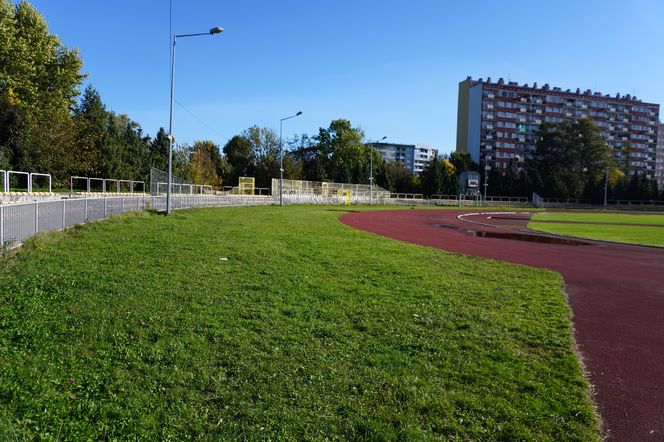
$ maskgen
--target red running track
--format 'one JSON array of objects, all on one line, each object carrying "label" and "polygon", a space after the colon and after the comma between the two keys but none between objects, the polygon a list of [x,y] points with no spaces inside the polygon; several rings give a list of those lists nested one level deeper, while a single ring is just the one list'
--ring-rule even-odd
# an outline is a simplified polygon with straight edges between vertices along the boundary
[{"label": "red running track", "polygon": [[514,232],[522,230],[530,215],[522,212],[521,220],[496,218],[519,218],[518,214],[488,219],[486,215],[466,218],[483,224],[473,224],[457,219],[457,215],[469,212],[457,211],[412,210],[404,211],[354,212],[339,217],[342,222],[356,228],[403,241],[446,250],[553,270],[563,275],[573,316],[575,338],[596,393],[595,400],[603,421],[603,430],[610,441],[664,441],[664,249],[627,245],[587,240],[588,246],[563,245],[471,236],[465,229],[489,232]]}]

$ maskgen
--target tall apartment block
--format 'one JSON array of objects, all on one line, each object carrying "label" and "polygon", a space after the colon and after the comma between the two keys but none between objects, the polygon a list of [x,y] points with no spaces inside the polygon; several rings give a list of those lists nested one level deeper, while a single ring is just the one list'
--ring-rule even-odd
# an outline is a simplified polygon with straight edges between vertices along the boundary
[{"label": "tall apartment block", "polygon": [[522,160],[528,158],[535,149],[535,134],[542,122],[561,122],[567,119],[589,118],[598,126],[608,145],[612,146],[616,158],[620,158],[622,145],[628,141],[631,145],[630,166],[653,180],[655,173],[656,150],[660,104],[646,103],[630,95],[604,95],[598,92],[563,90],[546,84],[540,87],[535,83],[531,86],[501,79],[496,81],[469,78],[459,83],[456,151],[470,154],[473,160],[483,166],[505,169],[511,160]]},{"label": "tall apartment block", "polygon": [[367,145],[371,146],[380,152],[383,160],[399,162],[405,165],[408,170],[413,174],[417,174],[421,173],[427,163],[435,156],[436,150],[431,146],[424,144],[417,144],[413,145],[407,144],[379,143],[368,143]]},{"label": "tall apartment block", "polygon": [[657,143],[656,152],[656,163],[655,178],[657,181],[658,187],[660,191],[664,191],[664,124],[660,123],[658,127]]}]

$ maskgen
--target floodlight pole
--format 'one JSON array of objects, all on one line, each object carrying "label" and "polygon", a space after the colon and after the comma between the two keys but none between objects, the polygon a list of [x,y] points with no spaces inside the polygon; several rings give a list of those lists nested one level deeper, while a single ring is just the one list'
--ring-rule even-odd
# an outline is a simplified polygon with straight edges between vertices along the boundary
[{"label": "floodlight pole", "polygon": [[484,189],[484,201],[486,205],[487,196],[488,178],[490,167],[490,166],[485,163],[485,170]]},{"label": "floodlight pole", "polygon": [[282,137],[283,129],[283,121],[302,115],[303,113],[302,111],[298,111],[296,114],[291,116],[280,119],[279,145],[280,149],[280,206],[283,206],[283,175],[284,171],[283,162],[283,141]]},{"label": "floodlight pole", "polygon": [[171,65],[171,82],[170,95],[169,118],[169,132],[168,136],[169,140],[168,171],[168,179],[166,205],[166,214],[170,215],[172,211],[171,197],[172,180],[173,182],[172,171],[172,165],[173,147],[174,139],[172,131],[173,127],[173,112],[174,90],[174,73],[176,49],[176,41],[178,37],[181,38],[208,35],[214,35],[223,32],[223,28],[219,27],[213,27],[209,32],[201,33],[173,35]]},{"label": "floodlight pole", "polygon": [[370,185],[370,199],[369,206],[373,205],[373,180],[374,182],[373,173],[373,145],[385,140],[388,136],[383,136],[382,138],[374,142],[369,145],[370,161],[370,179],[369,177]]}]

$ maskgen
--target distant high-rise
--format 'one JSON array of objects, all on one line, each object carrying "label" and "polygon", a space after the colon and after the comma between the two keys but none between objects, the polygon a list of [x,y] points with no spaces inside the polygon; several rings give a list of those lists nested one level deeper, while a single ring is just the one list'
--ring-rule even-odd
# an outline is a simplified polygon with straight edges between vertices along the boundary
[{"label": "distant high-rise", "polygon": [[413,145],[409,144],[379,143],[369,143],[367,144],[378,150],[384,161],[394,161],[404,164],[411,173],[417,174],[421,173],[427,163],[435,156],[436,150],[431,146],[424,144],[417,144]]},{"label": "distant high-rise", "polygon": [[656,163],[655,178],[657,181],[658,187],[660,191],[664,191],[664,124],[660,123],[658,127],[657,143],[656,152]]},{"label": "distant high-rise", "polygon": [[496,81],[468,78],[459,84],[456,152],[469,153],[474,161],[484,166],[505,169],[511,160],[521,161],[529,157],[535,149],[535,134],[542,122],[561,122],[567,119],[589,118],[598,126],[608,145],[613,148],[615,157],[620,159],[623,146],[628,142],[631,146],[629,167],[651,179],[655,178],[656,149],[660,104],[646,103],[630,95],[603,96],[600,92],[563,90],[546,84],[542,87],[517,84],[500,79]]}]

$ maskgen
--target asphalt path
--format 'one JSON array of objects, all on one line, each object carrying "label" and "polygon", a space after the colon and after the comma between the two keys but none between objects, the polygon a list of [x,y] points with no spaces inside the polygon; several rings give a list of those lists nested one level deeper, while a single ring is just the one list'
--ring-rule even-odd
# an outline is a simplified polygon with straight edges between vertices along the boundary
[{"label": "asphalt path", "polygon": [[564,242],[559,237],[527,231],[526,226],[531,214],[527,212],[481,212],[438,210],[395,211],[352,212],[339,217],[342,222],[352,227],[410,243],[434,247],[449,251],[553,270],[562,274],[569,303],[572,309],[575,339],[594,391],[593,399],[597,405],[608,441],[664,441],[664,249],[588,240]]}]

